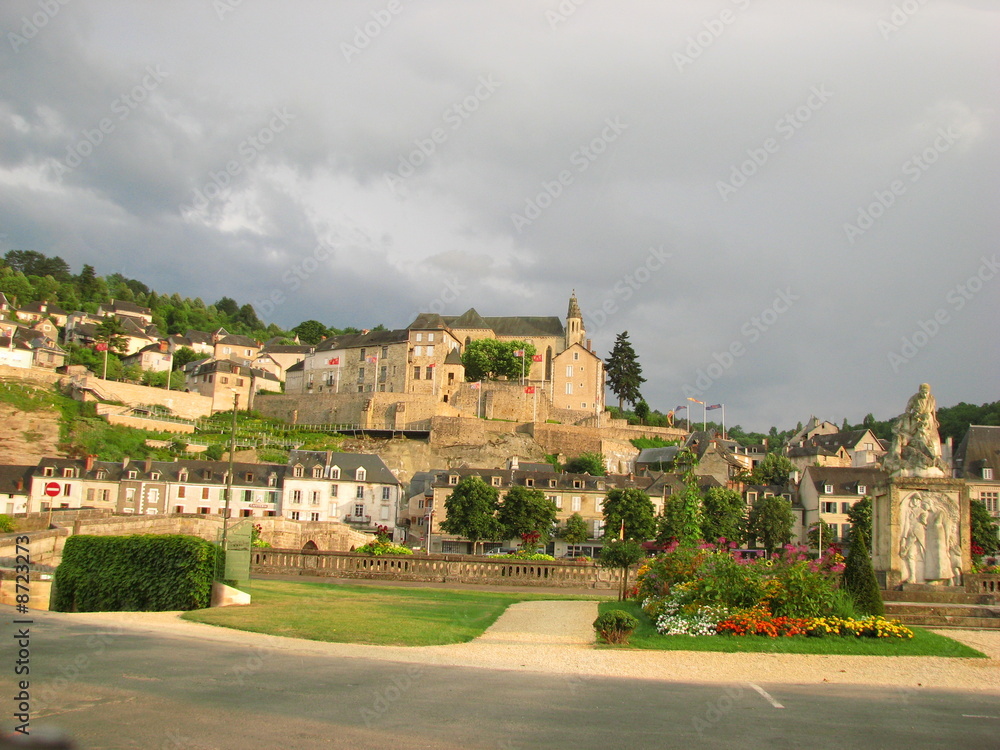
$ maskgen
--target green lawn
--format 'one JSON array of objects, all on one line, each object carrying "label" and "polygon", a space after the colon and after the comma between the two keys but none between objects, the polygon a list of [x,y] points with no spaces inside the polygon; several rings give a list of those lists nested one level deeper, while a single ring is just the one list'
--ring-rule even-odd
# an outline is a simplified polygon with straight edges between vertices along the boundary
[{"label": "green lawn", "polygon": [[184,619],[242,630],[321,641],[382,645],[425,646],[467,642],[479,636],[513,603],[532,600],[577,599],[581,597],[538,594],[422,588],[387,587],[265,580],[254,580],[251,605],[196,610],[183,614]]},{"label": "green lawn", "polygon": [[599,612],[615,609],[624,609],[639,620],[639,625],[631,638],[629,646],[604,646],[608,648],[622,648],[730,652],[761,652],[797,654],[865,655],[880,656],[929,656],[975,658],[986,658],[984,654],[954,640],[918,627],[912,627],[914,639],[889,639],[830,637],[825,638],[745,636],[665,636],[657,633],[650,619],[636,602],[600,602]]}]

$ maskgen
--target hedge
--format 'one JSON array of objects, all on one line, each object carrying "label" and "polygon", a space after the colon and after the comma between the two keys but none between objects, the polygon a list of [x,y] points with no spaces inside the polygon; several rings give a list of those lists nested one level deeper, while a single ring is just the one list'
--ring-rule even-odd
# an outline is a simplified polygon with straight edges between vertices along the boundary
[{"label": "hedge", "polygon": [[185,535],[152,535],[106,536],[75,535],[67,539],[63,551],[62,560],[55,573],[51,609],[59,611],[158,611],[199,609],[209,606],[217,556],[221,554],[216,546],[202,538]]}]

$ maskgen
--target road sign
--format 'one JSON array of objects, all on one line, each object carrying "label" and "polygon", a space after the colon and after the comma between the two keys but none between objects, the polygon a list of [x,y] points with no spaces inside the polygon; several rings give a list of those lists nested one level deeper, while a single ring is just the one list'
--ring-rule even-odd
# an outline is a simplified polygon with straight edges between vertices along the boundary
[{"label": "road sign", "polygon": [[45,485],[44,492],[47,496],[51,497],[55,497],[59,495],[61,491],[61,487],[58,483],[54,482],[50,482]]}]

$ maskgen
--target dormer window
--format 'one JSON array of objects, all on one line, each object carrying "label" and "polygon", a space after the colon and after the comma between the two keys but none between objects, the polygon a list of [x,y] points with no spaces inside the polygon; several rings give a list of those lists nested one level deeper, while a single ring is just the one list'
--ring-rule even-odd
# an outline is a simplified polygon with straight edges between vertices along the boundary
[{"label": "dormer window", "polygon": [[982,470],[982,478],[985,480],[993,480],[993,469],[989,467],[984,467]]},{"label": "dormer window", "polygon": [[525,486],[530,487],[534,487],[534,479],[532,478],[527,478],[525,481]]},{"label": "dormer window", "polygon": [[756,502],[758,497],[758,492],[746,492],[747,504],[752,504]]},{"label": "dormer window", "polygon": [[245,481],[249,483],[249,482],[253,482],[254,478],[254,476],[252,472],[246,472],[245,477]]},{"label": "dormer window", "polygon": [[47,477],[51,477],[54,475],[54,471],[53,467],[44,467],[43,472],[43,476]]},{"label": "dormer window", "polygon": [[458,479],[459,479],[457,475],[449,475],[448,479],[449,483],[449,485],[457,485],[458,483]]},{"label": "dormer window", "polygon": [[498,476],[492,476],[491,479],[492,486],[497,487],[501,486],[501,478]]},{"label": "dormer window", "polygon": [[865,495],[867,491],[867,486],[860,483],[857,487],[857,494],[860,495]]},{"label": "dormer window", "polygon": [[74,470],[68,467],[63,469],[62,476],[65,478],[71,478],[74,474]]},{"label": "dormer window", "polygon": [[273,487],[277,486],[277,476],[273,471],[268,477],[268,486]]},{"label": "dormer window", "polygon": [[331,479],[340,479],[341,471],[339,467],[335,466],[331,469]]},{"label": "dormer window", "polygon": [[583,482],[580,480],[573,480],[573,488],[576,489],[581,489],[583,486]]},{"label": "dormer window", "polygon": [[106,479],[108,475],[106,471],[102,469],[96,473],[96,478],[101,480]]},{"label": "dormer window", "polygon": [[136,479],[137,475],[137,471],[131,470],[127,472],[127,478],[130,479]]},{"label": "dormer window", "polygon": [[825,484],[824,487],[824,493],[827,494],[833,494],[833,485],[831,484]]},{"label": "dormer window", "polygon": [[356,471],[356,475],[355,477],[356,481],[366,481],[366,472],[363,467],[359,467]]},{"label": "dormer window", "polygon": [[321,466],[314,466],[312,470],[312,478],[321,478],[323,471]]},{"label": "dormer window", "polygon": [[[182,469],[178,475],[178,481],[183,482],[188,482],[188,474],[187,470]],[[98,478],[102,478],[99,474]]]},{"label": "dormer window", "polygon": [[296,465],[293,469],[293,476],[297,478],[302,478],[304,471],[304,467],[300,465]]},{"label": "dormer window", "polygon": [[150,475],[150,479],[156,481],[154,480],[159,480],[161,476],[159,472],[152,472]]},{"label": "dormer window", "polygon": [[554,479],[550,479],[549,482],[549,487],[554,489],[557,485],[557,481]]}]

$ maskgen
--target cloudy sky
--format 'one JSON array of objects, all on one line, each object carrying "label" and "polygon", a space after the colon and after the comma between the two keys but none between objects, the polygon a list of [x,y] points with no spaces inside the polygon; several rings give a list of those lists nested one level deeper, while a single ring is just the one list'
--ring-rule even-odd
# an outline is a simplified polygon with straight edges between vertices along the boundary
[{"label": "cloudy sky", "polygon": [[264,320],[288,327],[311,317],[332,325],[405,327],[419,310],[461,314],[472,305],[483,315],[563,315],[575,288],[596,350],[605,357],[617,334],[627,329],[647,377],[644,393],[652,407],[666,410],[693,398],[726,405],[726,420],[749,429],[786,428],[814,414],[829,419],[894,416],[921,382],[930,382],[940,405],[997,400],[1000,302],[997,230],[999,9],[994,0],[677,0],[673,2],[584,0],[273,2],[261,0],[178,0],[158,4],[82,0],[5,0],[0,11],[0,237],[3,248],[32,249],[143,280],[159,291],[252,303]]}]

